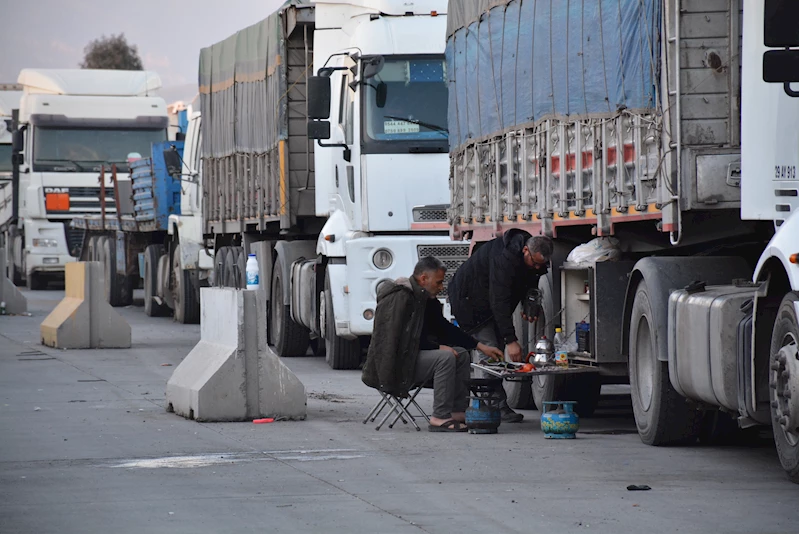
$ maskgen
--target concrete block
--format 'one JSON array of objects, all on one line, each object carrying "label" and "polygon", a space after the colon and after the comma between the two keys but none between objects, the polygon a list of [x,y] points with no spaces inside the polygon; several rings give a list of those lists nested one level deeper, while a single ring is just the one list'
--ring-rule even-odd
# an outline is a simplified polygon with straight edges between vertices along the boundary
[{"label": "concrete block", "polygon": [[129,348],[131,344],[131,328],[115,309],[105,301],[103,264],[99,262],[72,262],[65,265],[65,297],[42,323],[40,328],[42,344],[52,347],[70,349],[101,348]]},{"label": "concrete block", "polygon": [[307,398],[304,385],[266,345],[266,310],[264,298],[255,291],[239,290],[228,288],[202,288],[201,293],[201,340],[175,370],[167,384],[166,393],[167,409],[181,416],[200,421],[242,421],[266,417],[285,419],[305,419],[307,411]]},{"label": "concrete block", "polygon": [[14,285],[12,280],[7,277],[7,258],[5,249],[0,249],[0,302],[6,302],[6,313],[15,315],[22,314],[27,312],[27,299],[18,288]]}]

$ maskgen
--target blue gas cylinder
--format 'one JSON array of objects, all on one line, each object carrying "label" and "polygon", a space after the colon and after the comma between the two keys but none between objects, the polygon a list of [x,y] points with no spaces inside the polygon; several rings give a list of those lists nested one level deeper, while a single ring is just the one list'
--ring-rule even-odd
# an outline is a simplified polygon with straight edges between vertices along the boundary
[{"label": "blue gas cylinder", "polygon": [[575,413],[573,408],[576,403],[575,401],[544,401],[543,412],[541,416],[541,428],[547,439],[575,439],[579,426],[579,416]]},{"label": "blue gas cylinder", "polygon": [[469,434],[496,434],[501,423],[501,413],[498,405],[501,400],[499,390],[502,386],[502,378],[471,378],[468,384],[471,391],[470,400],[465,413],[465,421]]}]

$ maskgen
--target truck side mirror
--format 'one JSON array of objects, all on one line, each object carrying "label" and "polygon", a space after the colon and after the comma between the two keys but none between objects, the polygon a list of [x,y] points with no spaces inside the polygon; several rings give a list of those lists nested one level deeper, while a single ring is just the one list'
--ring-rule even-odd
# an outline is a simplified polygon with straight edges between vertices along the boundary
[{"label": "truck side mirror", "polygon": [[325,120],[321,121],[316,121],[310,120],[307,125],[307,137],[310,139],[323,140],[330,139],[331,133],[331,129],[330,122]]},{"label": "truck side mirror", "polygon": [[330,118],[331,95],[331,81],[329,76],[312,76],[308,78],[307,86],[308,88],[308,114],[310,119],[317,119],[326,120]]},{"label": "truck side mirror", "polygon": [[18,152],[22,151],[24,147],[24,135],[22,131],[17,130],[12,132],[12,150]]},{"label": "truck side mirror", "polygon": [[385,107],[387,99],[387,84],[383,82],[379,82],[376,86],[376,104],[377,108],[381,109]]},{"label": "truck side mirror", "polygon": [[768,83],[776,83],[799,82],[799,50],[771,50],[764,53],[763,60],[763,80]]},{"label": "truck side mirror", "polygon": [[789,48],[799,46],[799,25],[796,23],[799,18],[799,4],[793,0],[765,0],[764,13],[764,46],[771,48]]},{"label": "truck side mirror", "polygon": [[168,149],[163,151],[164,162],[169,175],[174,178],[180,178],[182,168],[182,164],[180,156],[174,146],[173,146]]}]

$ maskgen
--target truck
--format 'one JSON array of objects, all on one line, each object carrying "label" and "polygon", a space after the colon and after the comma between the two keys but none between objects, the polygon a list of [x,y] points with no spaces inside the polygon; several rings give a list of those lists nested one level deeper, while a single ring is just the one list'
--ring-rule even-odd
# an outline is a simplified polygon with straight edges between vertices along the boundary
[{"label": "truck", "polygon": [[[213,270],[209,277],[214,286],[243,286],[247,254],[256,253],[260,272],[259,281],[267,306],[269,341],[280,356],[300,356],[311,348],[334,369],[357,369],[372,331],[378,285],[387,280],[410,275],[418,259],[432,254],[446,261],[449,278],[468,255],[468,242],[451,242],[447,220],[448,189],[447,76],[444,60],[446,1],[289,1],[265,20],[201,51],[199,74],[202,139],[200,177],[194,197],[201,207],[201,225],[175,228],[181,242],[184,232],[203,235],[203,250],[214,251]],[[197,265],[196,254],[179,252],[180,261]]]},{"label": "truck", "polygon": [[[12,110],[18,109],[21,96],[21,87],[15,84],[0,84],[0,221],[10,220],[13,200],[12,181],[12,137],[11,133],[12,125]],[[2,233],[0,234],[0,247],[7,247]],[[4,277],[10,273],[0,273]]]},{"label": "truck", "polygon": [[159,75],[150,71],[123,71],[76,69],[23,69],[17,79],[23,90],[19,107],[12,119],[12,146],[14,169],[12,180],[13,198],[10,209],[3,211],[0,228],[9,253],[9,263],[15,282],[24,283],[31,289],[44,288],[49,280],[64,277],[64,264],[74,261],[80,252],[84,230],[71,227],[70,222],[76,216],[100,213],[103,203],[111,214],[115,203],[111,169],[114,164],[119,172],[128,172],[127,154],[131,152],[148,153],[151,143],[166,140],[168,121],[165,101],[156,94],[161,85]]},{"label": "truck", "polygon": [[[799,482],[799,184],[796,170],[799,157],[799,101],[789,82],[799,81],[796,3],[778,0],[617,0],[580,3],[515,1],[449,2],[447,39],[451,195],[449,221],[453,238],[469,237],[474,248],[513,227],[555,238],[551,272],[539,282],[543,313],[532,325],[517,324],[517,338],[531,345],[560,324],[568,335],[583,331],[582,344],[568,355],[571,364],[595,367],[595,373],[543,375],[528,383],[509,383],[509,400],[519,408],[552,400],[576,400],[584,414],[594,411],[603,383],[629,383],[636,426],[644,444],[664,445],[716,440],[745,428],[771,427],[782,466],[792,482]],[[614,248],[618,261],[578,261],[572,251],[585,245]]]},{"label": "truck", "polygon": [[84,231],[84,238],[78,257],[83,261],[96,261],[104,264],[105,299],[113,306],[127,306],[133,304],[133,290],[143,286],[144,291],[143,304],[146,316],[174,315],[175,320],[184,324],[197,324],[200,319],[199,291],[202,284],[198,270],[175,271],[174,266],[181,264],[173,258],[177,244],[168,232],[170,216],[181,216],[183,176],[191,176],[191,172],[183,172],[184,140],[153,143],[147,158],[135,152],[129,155],[130,176],[120,176],[113,166],[111,170],[116,203],[110,211],[104,203],[99,214],[73,218],[71,227]]}]

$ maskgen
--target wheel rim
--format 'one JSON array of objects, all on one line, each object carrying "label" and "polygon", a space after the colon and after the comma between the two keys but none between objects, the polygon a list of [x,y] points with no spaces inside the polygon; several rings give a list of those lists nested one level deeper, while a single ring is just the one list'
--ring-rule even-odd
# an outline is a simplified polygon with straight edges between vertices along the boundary
[{"label": "wheel rim", "polygon": [[[533,334],[532,339],[528,339],[528,347],[526,347],[526,352],[529,353],[534,347],[536,343],[541,336],[546,334],[546,326],[548,322],[548,318],[542,309],[536,322],[529,326],[528,334],[531,330]],[[537,388],[544,388],[549,377],[546,375],[535,375],[533,379]],[[527,353],[522,356],[526,358]]]},{"label": "wheel rim", "polygon": [[654,354],[653,341],[649,322],[646,315],[642,315],[639,320],[636,331],[635,346],[635,356],[634,360],[637,391],[643,410],[648,411],[651,406],[654,387],[653,383],[654,365]]},{"label": "wheel rim", "polygon": [[799,392],[792,390],[792,380],[799,376],[799,344],[796,333],[790,332],[781,339],[781,348],[774,356],[772,367],[771,388],[772,405],[775,409],[775,426],[779,425],[788,443],[792,446],[799,444]]},{"label": "wheel rim", "polygon": [[279,278],[275,278],[276,282],[273,289],[272,308],[272,321],[273,343],[277,345],[282,336],[282,324],[284,312],[284,308],[282,304],[283,299],[282,294],[282,289]]},{"label": "wheel rim", "polygon": [[180,284],[181,282],[179,260],[179,248],[176,249],[173,255],[173,269],[171,273],[172,283],[172,294],[175,318],[179,320],[182,318],[182,310],[181,306],[182,302]]}]

